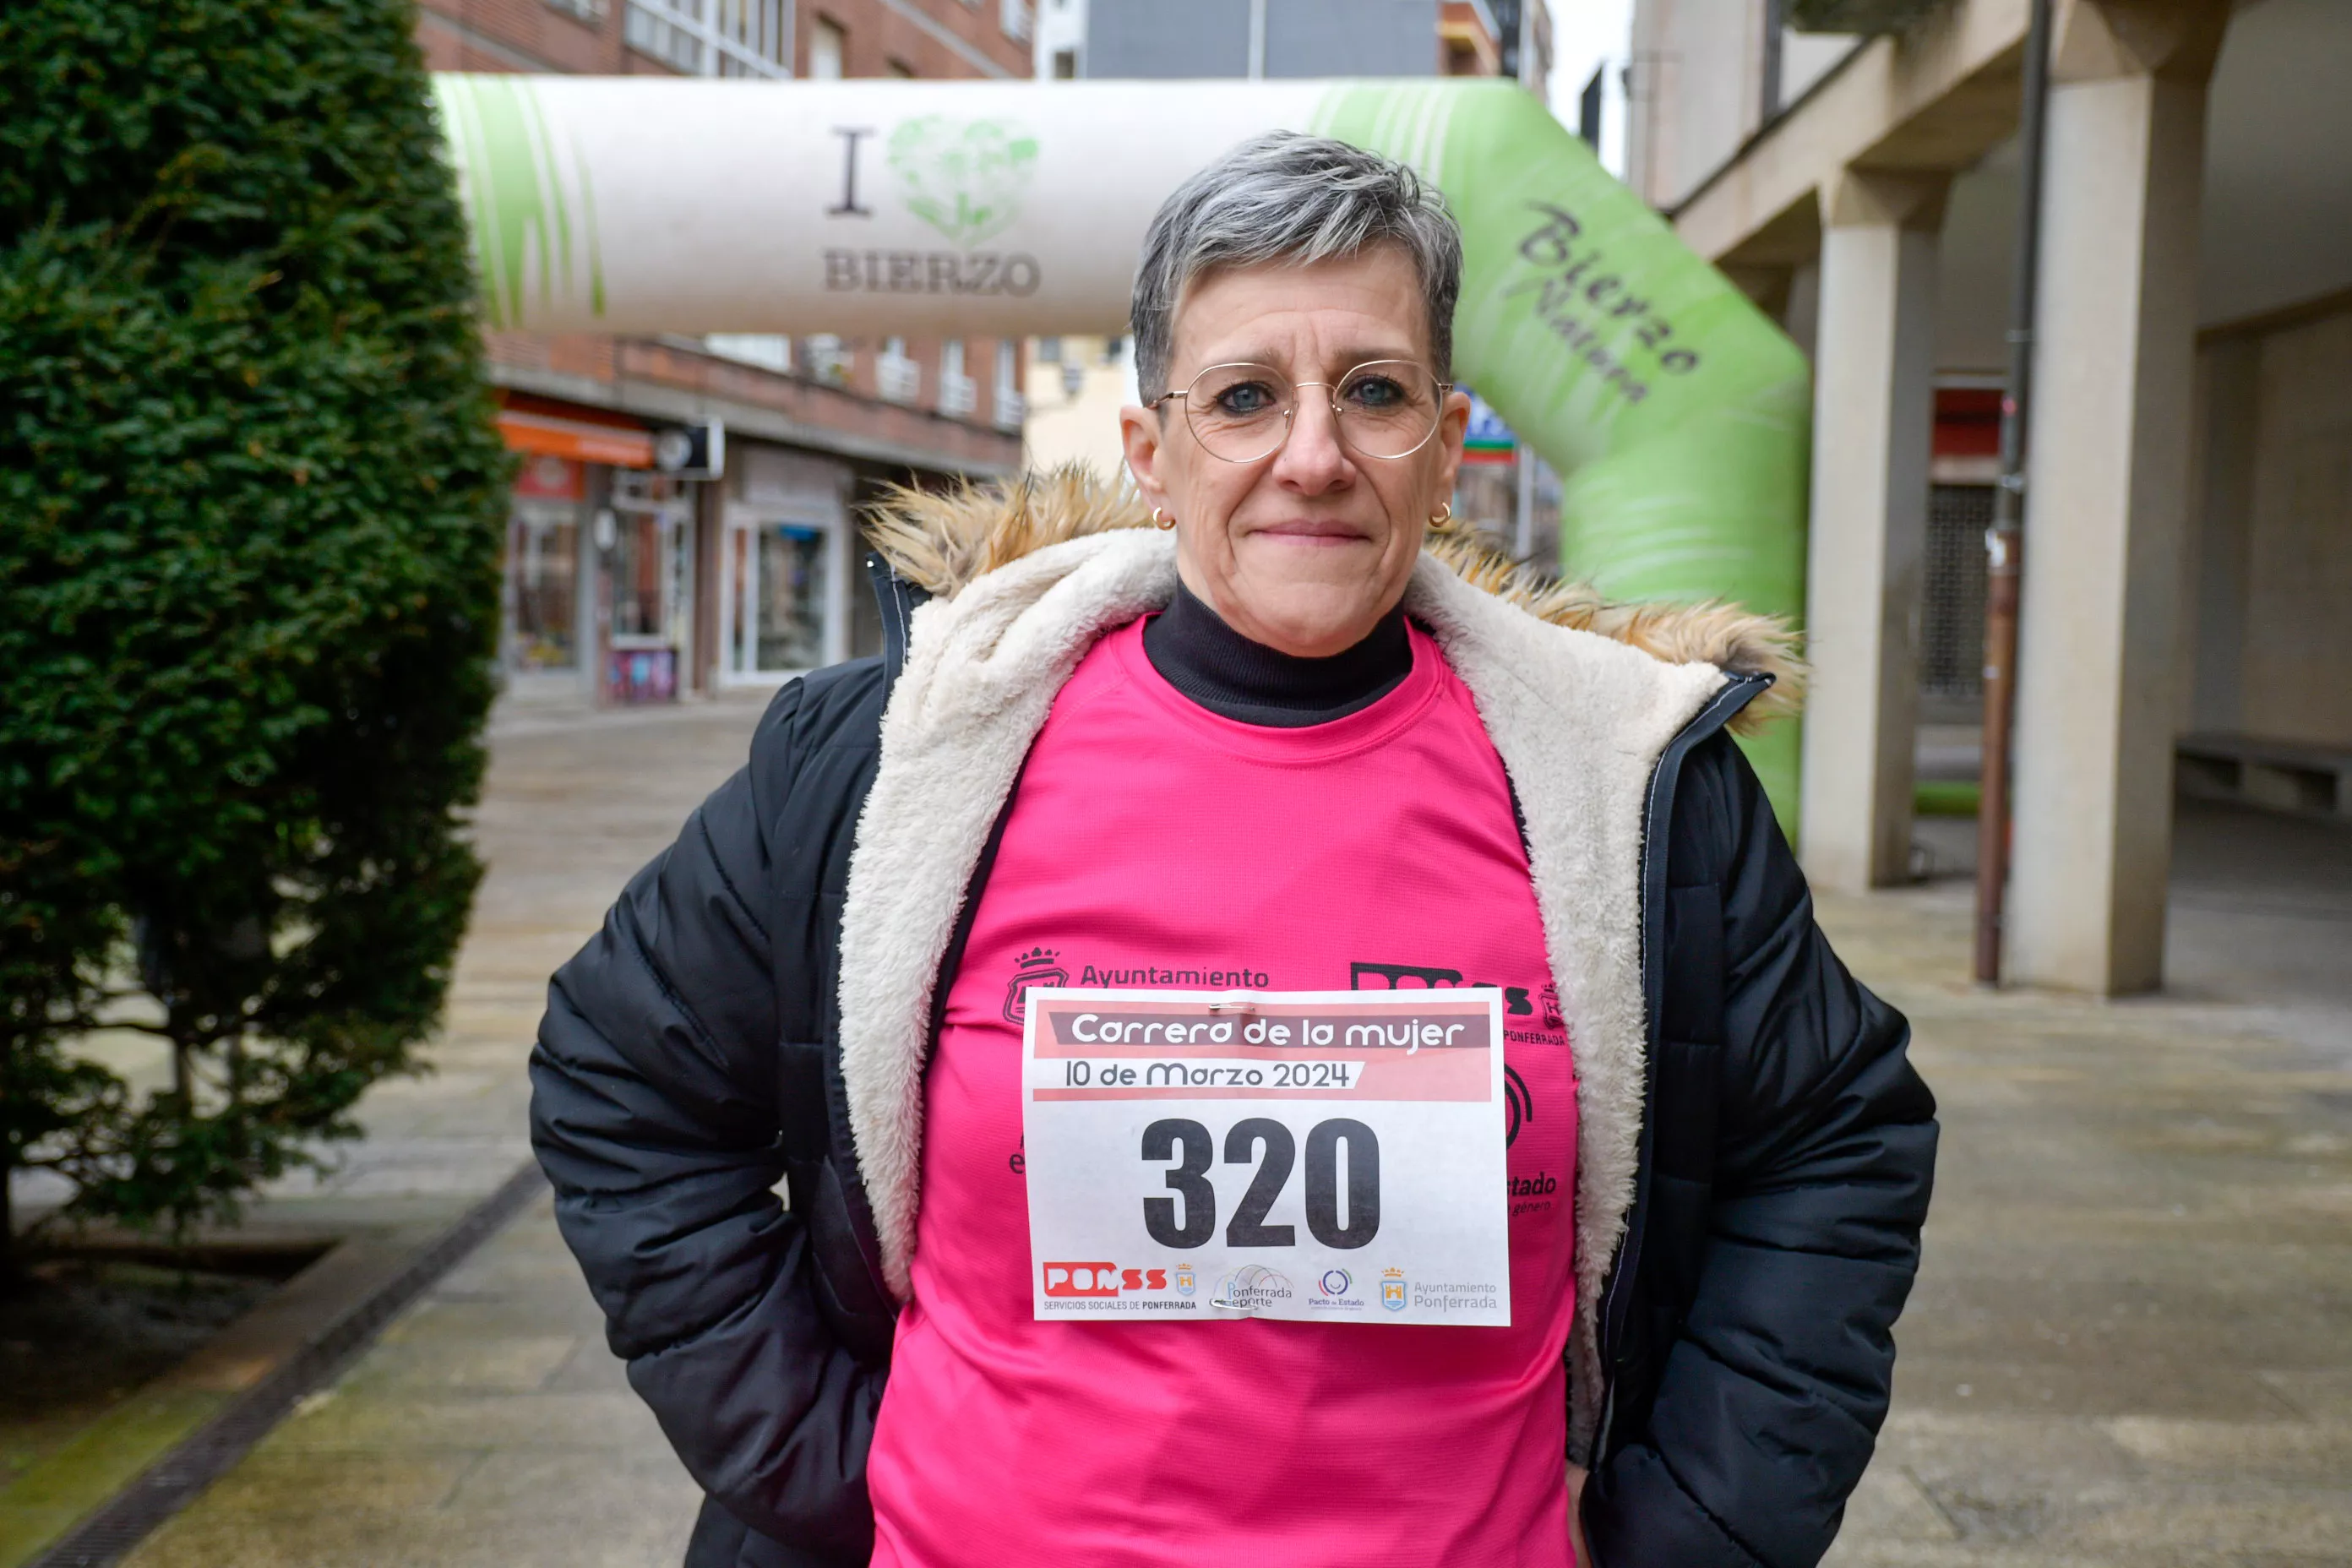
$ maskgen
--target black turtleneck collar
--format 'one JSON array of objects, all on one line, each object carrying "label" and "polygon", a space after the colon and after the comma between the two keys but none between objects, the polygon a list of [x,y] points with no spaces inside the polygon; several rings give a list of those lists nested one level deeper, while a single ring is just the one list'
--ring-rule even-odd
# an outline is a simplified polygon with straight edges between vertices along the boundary
[{"label": "black turtleneck collar", "polygon": [[1145,653],[1155,669],[1187,699],[1227,719],[1270,727],[1302,727],[1330,721],[1370,706],[1400,684],[1412,670],[1412,654],[1402,604],[1384,616],[1365,638],[1341,653],[1326,658],[1293,657],[1253,641],[1231,627],[1209,606],[1180,583],[1170,608],[1147,623],[1142,637]]}]

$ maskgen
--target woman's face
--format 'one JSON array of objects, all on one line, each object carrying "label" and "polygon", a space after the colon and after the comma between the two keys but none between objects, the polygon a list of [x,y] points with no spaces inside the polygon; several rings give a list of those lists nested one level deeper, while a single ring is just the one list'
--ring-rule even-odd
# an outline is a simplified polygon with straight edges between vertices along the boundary
[{"label": "woman's face", "polygon": [[[1131,405],[1120,413],[1126,457],[1145,500],[1175,520],[1179,569],[1185,584],[1234,629],[1262,644],[1300,657],[1328,657],[1355,645],[1402,598],[1429,520],[1451,496],[1468,417],[1468,398],[1456,391],[1444,395],[1435,437],[1405,458],[1365,457],[1341,441],[1328,385],[1302,387],[1288,439],[1276,453],[1247,462],[1226,461],[1201,447],[1179,397],[1154,410]],[[1183,389],[1207,366],[1243,362],[1271,366],[1297,383],[1336,384],[1356,365],[1387,358],[1431,367],[1425,306],[1410,257],[1385,246],[1343,260],[1229,269],[1197,282],[1183,294],[1175,318],[1169,388]]]}]

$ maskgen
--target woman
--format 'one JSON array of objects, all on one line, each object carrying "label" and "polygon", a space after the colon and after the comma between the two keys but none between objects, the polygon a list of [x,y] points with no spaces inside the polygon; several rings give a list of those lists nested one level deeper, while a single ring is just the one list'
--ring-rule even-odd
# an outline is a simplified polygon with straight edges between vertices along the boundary
[{"label": "woman", "polygon": [[[1811,1564],[1825,1552],[1882,1416],[1934,1158],[1933,1101],[1905,1060],[1906,1025],[1840,967],[1812,921],[1801,876],[1728,731],[1787,673],[1777,627],[1727,609],[1601,606],[1587,595],[1531,587],[1447,528],[1467,400],[1446,384],[1460,245],[1443,206],[1402,166],[1336,142],[1277,134],[1245,143],[1173,195],[1153,225],[1134,290],[1141,405],[1121,415],[1136,500],[1062,477],[1003,496],[909,497],[877,522],[889,649],[789,686],[761,723],[748,764],[629,888],[602,933],[556,976],[533,1067],[535,1138],[614,1346],[709,1499],[687,1559],[700,1565],[1169,1562]],[[1506,1191],[1456,1183],[1434,1211],[1507,1248],[1507,1290],[1479,1326],[1253,1316],[1250,1302],[1290,1298],[1278,1269],[1260,1295],[1214,1290],[1216,1321],[1051,1317],[1055,1268],[1032,1251],[1032,1216],[1132,1208],[1139,1190],[1240,1191],[1182,1132],[1145,1133],[1142,1164],[1045,1168],[1022,1040],[1034,985],[1308,993],[1491,985],[1500,1000],[1507,1101],[1457,1151],[1503,1160]],[[1227,1163],[1275,1165],[1282,1110],[1234,1127]],[[1196,1195],[1145,1201],[1143,1222],[1180,1249]],[[1361,1300],[1355,1275],[1334,1269],[1315,1289]]]}]

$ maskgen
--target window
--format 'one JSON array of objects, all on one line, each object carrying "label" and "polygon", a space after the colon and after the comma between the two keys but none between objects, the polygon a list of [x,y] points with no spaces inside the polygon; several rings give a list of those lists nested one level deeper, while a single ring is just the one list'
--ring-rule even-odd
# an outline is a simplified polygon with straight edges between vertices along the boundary
[{"label": "window", "polygon": [[726,685],[762,684],[841,658],[846,654],[842,598],[845,529],[836,509],[814,497],[794,497],[779,504],[730,503],[720,560],[719,682]]},{"label": "window", "polygon": [[600,26],[605,15],[605,0],[545,0],[550,8],[590,26]]},{"label": "window", "polygon": [[962,340],[949,340],[941,346],[938,410],[943,416],[959,418],[969,417],[978,405],[975,384],[966,373],[965,345]]},{"label": "window", "polygon": [[[514,502],[509,526],[507,646],[509,665],[519,669],[576,668],[575,632],[580,532],[578,502],[531,500]],[[539,464],[563,463],[564,459],[538,459]]]},{"label": "window", "polygon": [[992,394],[995,422],[1000,428],[1018,431],[1025,419],[1025,402],[1019,388],[1019,357],[1016,344],[1009,339],[997,343]]},{"label": "window", "polygon": [[1936,484],[1930,488],[1918,637],[1918,679],[1926,703],[1964,713],[1981,700],[1987,564],[1983,539],[1993,520],[1996,488],[1990,485]]},{"label": "window", "polygon": [[713,355],[788,374],[793,369],[793,341],[786,336],[761,334],[707,334],[704,339],[705,349]]},{"label": "window", "polygon": [[1054,79],[1075,79],[1077,74],[1076,51],[1070,47],[1055,50],[1052,59],[1051,74]]},{"label": "window", "polygon": [[876,365],[877,392],[885,400],[902,403],[913,402],[919,394],[921,382],[920,365],[908,354],[905,338],[894,336],[887,339]]},{"label": "window", "polygon": [[844,79],[846,49],[845,32],[840,26],[827,19],[820,18],[815,22],[812,37],[808,75],[811,79],[828,80]]},{"label": "window", "polygon": [[1041,363],[1060,363],[1063,357],[1062,340],[1058,335],[1038,338],[1033,350],[1034,357]]},{"label": "window", "polygon": [[841,339],[829,333],[809,336],[803,343],[803,363],[808,375],[814,379],[837,386],[846,386],[850,380],[852,356]]},{"label": "window", "polygon": [[1006,37],[1017,40],[1026,40],[1031,35],[1032,15],[1028,0],[1001,0],[1001,29]]},{"label": "window", "polygon": [[[630,47],[690,75],[782,79],[791,77],[791,43],[786,26],[790,14],[789,0],[627,0],[624,36]],[[601,13],[603,0],[593,0]]]}]

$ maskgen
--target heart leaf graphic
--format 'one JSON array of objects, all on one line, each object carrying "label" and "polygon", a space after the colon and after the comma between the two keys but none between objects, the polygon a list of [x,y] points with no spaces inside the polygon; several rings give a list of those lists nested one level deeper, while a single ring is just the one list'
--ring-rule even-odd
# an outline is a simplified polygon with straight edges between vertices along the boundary
[{"label": "heart leaf graphic", "polygon": [[1003,230],[1018,214],[1019,201],[1033,175],[1039,148],[1036,139],[1001,121],[960,121],[929,114],[904,121],[894,130],[887,142],[887,160],[910,210],[953,242],[970,247]]}]

